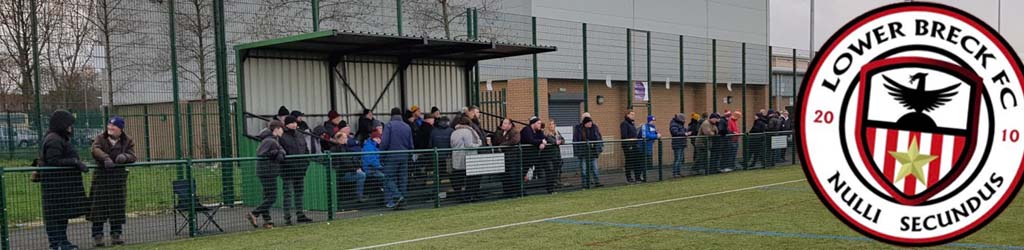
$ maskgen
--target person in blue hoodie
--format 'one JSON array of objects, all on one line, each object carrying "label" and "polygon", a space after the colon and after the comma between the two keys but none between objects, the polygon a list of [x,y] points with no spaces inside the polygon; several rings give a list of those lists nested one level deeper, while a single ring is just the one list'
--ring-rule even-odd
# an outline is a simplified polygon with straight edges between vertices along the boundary
[{"label": "person in blue hoodie", "polygon": [[383,128],[379,126],[373,129],[369,137],[363,143],[362,152],[364,152],[362,159],[362,170],[366,175],[368,177],[374,177],[383,180],[386,198],[387,202],[386,206],[389,208],[395,208],[396,204],[392,197],[395,197],[398,193],[398,189],[394,178],[385,174],[385,169],[381,163],[379,151],[382,138]]},{"label": "person in blue hoodie", "polygon": [[[396,107],[391,110],[391,120],[384,126],[382,138],[379,149],[382,151],[402,151],[414,149],[413,134],[411,127],[403,119],[402,110]],[[399,191],[390,196],[389,208],[399,208],[405,199],[404,194],[407,194],[408,184],[408,177],[409,162],[411,159],[411,153],[397,153],[385,155],[384,160],[386,178],[398,181]]]},{"label": "person in blue hoodie", "polygon": [[647,123],[641,126],[637,137],[640,139],[639,146],[644,155],[643,165],[639,168],[634,169],[634,176],[638,177],[637,181],[646,183],[647,169],[652,167],[653,163],[652,159],[653,147],[654,143],[662,136],[657,131],[657,129],[654,123],[656,121],[655,116],[649,115],[647,118]]}]

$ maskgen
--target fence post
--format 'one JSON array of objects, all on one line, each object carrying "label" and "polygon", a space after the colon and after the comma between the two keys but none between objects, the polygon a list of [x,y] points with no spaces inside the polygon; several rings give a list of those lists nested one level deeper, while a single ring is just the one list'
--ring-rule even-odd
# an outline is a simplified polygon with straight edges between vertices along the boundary
[{"label": "fence post", "polygon": [[0,226],[3,226],[0,229],[0,237],[2,237],[2,249],[7,250],[11,249],[10,244],[8,218],[8,212],[6,198],[7,198],[6,191],[4,188],[5,184],[5,176],[4,168],[0,168],[0,210]]},{"label": "fence post", "polygon": [[[338,180],[333,177],[337,177],[336,171],[333,167],[333,155],[329,152],[326,153],[327,163],[324,169],[325,180],[326,184],[327,203],[328,211],[328,220],[334,220],[335,214],[337,210],[338,199],[337,198],[338,194],[336,193]],[[336,174],[332,174],[333,171]]]},{"label": "fence post", "polygon": [[633,109],[633,104],[634,86],[632,82],[632,29],[628,28],[626,30],[626,47],[627,53],[626,51],[627,83],[627,90],[628,90],[626,95],[627,99],[627,109]]},{"label": "fence post", "polygon": [[185,167],[185,173],[186,179],[189,185],[188,187],[189,197],[189,212],[188,216],[189,230],[189,237],[193,237],[197,236],[196,213],[196,200],[197,196],[196,185],[192,170],[192,158],[187,159]]},{"label": "fence post", "polygon": [[584,108],[584,112],[589,112],[589,85],[588,62],[588,58],[587,35],[587,23],[583,22],[582,25],[582,59],[583,63],[582,67],[583,73],[583,78]]},{"label": "fence post", "polygon": [[[179,91],[180,87],[179,81],[177,56],[175,14],[176,14],[174,1],[168,1],[169,36],[169,40],[171,67],[172,93],[174,133],[175,153],[176,159],[183,159],[183,152],[181,139],[181,120],[180,95]],[[181,170],[177,173],[180,180],[182,176]]]},{"label": "fence post", "polygon": [[[8,143],[7,147],[9,152],[9,159],[13,159],[13,155],[15,150],[17,136],[13,136],[15,131],[12,125],[10,110],[5,108],[6,124],[7,131],[6,132]],[[21,142],[17,142],[19,144]]]},{"label": "fence post", "polygon": [[717,39],[712,39],[712,97],[712,101],[713,105],[712,112],[718,112],[717,105],[717,48]]},{"label": "fence post", "polygon": [[437,148],[434,148],[433,154],[434,176],[434,192],[435,196],[434,198],[435,202],[434,207],[439,208],[441,203],[440,200],[440,183],[439,160],[439,153]]},{"label": "fence post", "polygon": [[34,99],[36,124],[37,142],[41,143],[45,134],[44,134],[43,117],[41,107],[41,75],[39,63],[40,51],[38,40],[38,27],[39,25],[37,16],[38,0],[30,0],[30,4],[31,32],[32,57]]},{"label": "fence post", "polygon": [[659,138],[658,141],[658,181],[662,181],[663,179],[663,152],[664,154],[663,145],[663,140]]},{"label": "fence post", "polygon": [[710,175],[711,171],[710,171],[713,159],[712,157],[714,154],[712,151],[713,147],[712,146],[712,141],[710,136],[706,136],[703,138],[705,142],[705,152],[704,150],[705,158],[705,164],[704,169],[705,175]]},{"label": "fence post", "polygon": [[317,0],[311,0],[311,4],[312,26],[314,32],[320,31],[319,30],[319,1]]},{"label": "fence post", "polygon": [[144,142],[146,150],[146,154],[145,156],[146,161],[151,161],[152,157],[152,150],[150,139],[150,127],[149,112],[148,105],[143,105],[143,112]]},{"label": "fence post", "polygon": [[517,144],[518,153],[519,167],[517,168],[518,172],[518,174],[517,178],[519,182],[519,197],[523,197],[525,194],[525,183],[523,169],[523,153],[522,144],[518,145]]},{"label": "fence post", "polygon": [[396,5],[397,33],[399,36],[403,35],[403,28],[402,22],[403,15],[402,17],[403,12],[402,7],[402,0],[396,0]]},{"label": "fence post", "polygon": [[[231,122],[230,105],[228,85],[227,55],[224,0],[214,0],[215,30],[215,53],[218,113],[218,117],[220,146],[220,158],[228,158],[232,157]],[[235,201],[234,178],[234,167],[236,162],[232,161],[222,163],[221,169],[222,189],[222,199],[223,203],[233,206]],[[319,23],[318,17],[314,15],[314,26]],[[314,5],[315,10],[319,4]],[[203,131],[204,134],[209,131]],[[314,14],[318,12],[314,10]]]},{"label": "fence post", "polygon": [[[539,98],[539,93],[538,66],[538,62],[537,53],[532,54],[532,58],[533,84],[533,94],[534,112],[534,116],[540,117]],[[537,46],[537,20],[534,15],[531,19],[532,45]]]}]

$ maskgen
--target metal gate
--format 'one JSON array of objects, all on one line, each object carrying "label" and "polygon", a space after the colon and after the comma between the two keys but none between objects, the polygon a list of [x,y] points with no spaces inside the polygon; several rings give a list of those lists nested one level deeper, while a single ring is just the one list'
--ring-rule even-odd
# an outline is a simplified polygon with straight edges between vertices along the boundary
[{"label": "metal gate", "polygon": [[480,93],[480,109],[482,114],[481,125],[485,130],[495,129],[499,126],[502,119],[507,116],[506,101],[506,89],[503,88],[497,91],[485,91]]}]

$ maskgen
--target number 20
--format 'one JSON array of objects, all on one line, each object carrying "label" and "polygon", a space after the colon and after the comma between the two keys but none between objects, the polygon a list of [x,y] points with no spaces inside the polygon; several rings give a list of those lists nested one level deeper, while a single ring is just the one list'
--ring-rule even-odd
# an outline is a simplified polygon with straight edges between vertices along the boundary
[{"label": "number 20", "polygon": [[834,115],[832,111],[826,111],[824,112],[820,110],[816,110],[815,112],[814,110],[815,116],[814,123],[821,123],[830,124],[832,123],[834,119]]}]

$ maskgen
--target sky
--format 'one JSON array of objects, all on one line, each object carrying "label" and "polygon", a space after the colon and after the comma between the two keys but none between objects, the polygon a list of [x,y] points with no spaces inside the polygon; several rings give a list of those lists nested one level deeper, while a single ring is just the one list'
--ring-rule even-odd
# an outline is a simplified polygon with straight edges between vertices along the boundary
[{"label": "sky", "polygon": [[[770,43],[775,46],[808,49],[813,38],[815,51],[839,28],[855,17],[872,9],[892,3],[903,2],[903,0],[819,0],[814,1],[813,24],[813,33],[808,32],[811,28],[811,0],[770,0],[769,4],[770,12]],[[978,17],[999,31],[1002,36],[1016,49],[1019,55],[1024,48],[1024,30],[1017,28],[1001,28],[1015,24],[1024,23],[1024,16],[1017,14],[1014,10],[1024,9],[1024,1],[1016,0],[936,0],[930,1],[950,5],[961,9]]]}]

